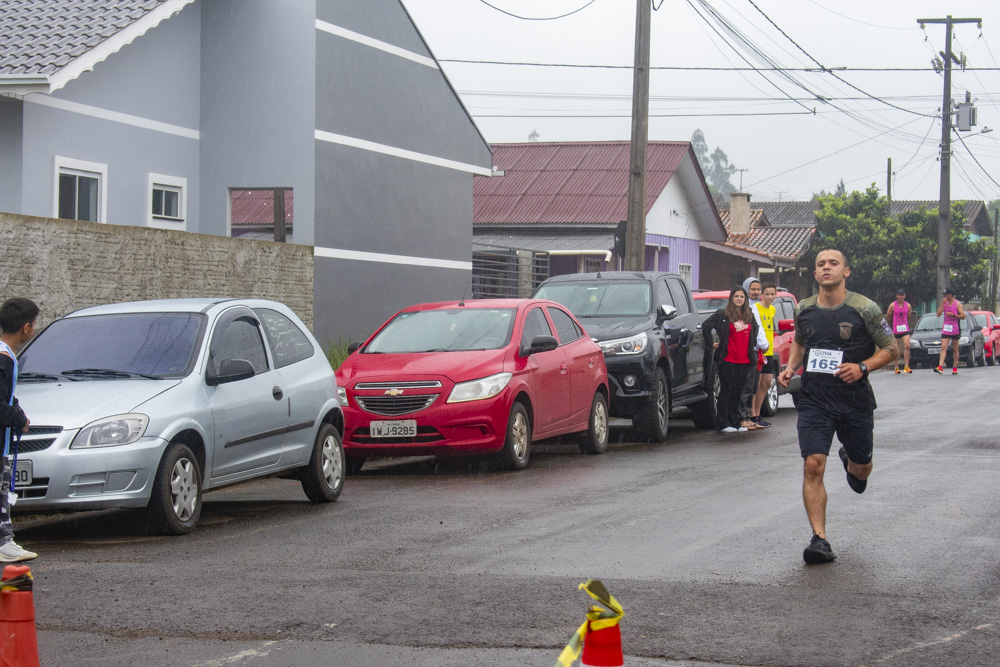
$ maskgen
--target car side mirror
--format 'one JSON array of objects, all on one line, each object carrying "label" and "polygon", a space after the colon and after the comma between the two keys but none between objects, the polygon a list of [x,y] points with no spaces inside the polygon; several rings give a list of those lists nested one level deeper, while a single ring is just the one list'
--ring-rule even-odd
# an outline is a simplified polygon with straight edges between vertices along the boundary
[{"label": "car side mirror", "polygon": [[1000,330],[1000,324],[994,324],[992,328],[992,330]]},{"label": "car side mirror", "polygon": [[353,342],[348,345],[347,350],[348,354],[352,354],[358,350],[361,346],[361,342]]},{"label": "car side mirror", "polygon": [[550,351],[556,349],[558,346],[558,342],[553,336],[541,335],[532,339],[530,346],[525,352],[524,356],[530,356],[538,353]]},{"label": "car side mirror", "polygon": [[219,372],[216,374],[209,374],[206,379],[206,383],[210,386],[214,386],[234,382],[253,377],[255,373],[253,366],[248,360],[240,359],[225,359],[219,365]]},{"label": "car side mirror", "polygon": [[778,321],[778,329],[779,333],[784,333],[789,332],[795,330],[794,319],[783,319]]},{"label": "car side mirror", "polygon": [[675,317],[678,312],[677,308],[668,304],[662,304],[657,309],[657,318],[660,323],[667,321]]}]

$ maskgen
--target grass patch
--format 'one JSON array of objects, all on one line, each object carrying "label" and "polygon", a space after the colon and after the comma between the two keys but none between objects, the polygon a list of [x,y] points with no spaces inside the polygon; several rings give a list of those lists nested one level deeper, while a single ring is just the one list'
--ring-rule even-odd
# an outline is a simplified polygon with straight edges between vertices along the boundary
[{"label": "grass patch", "polygon": [[326,350],[326,354],[330,364],[334,370],[338,369],[348,355],[348,347],[350,343],[346,338],[341,338],[336,341],[327,343]]}]

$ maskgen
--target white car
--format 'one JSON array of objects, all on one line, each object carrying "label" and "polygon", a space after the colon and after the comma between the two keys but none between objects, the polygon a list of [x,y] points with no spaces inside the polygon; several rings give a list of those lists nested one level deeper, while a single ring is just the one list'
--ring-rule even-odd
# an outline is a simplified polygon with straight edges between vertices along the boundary
[{"label": "white car", "polygon": [[202,509],[202,491],[277,473],[299,479],[308,498],[314,502],[331,502],[340,495],[344,484],[343,418],[333,371],[320,345],[290,309],[272,300],[219,298],[165,300],[114,304],[83,309],[52,322],[20,353],[16,395],[31,424],[19,445],[16,472],[17,508],[92,509],[114,507],[145,508],[150,522],[167,534],[185,534],[196,525]]}]

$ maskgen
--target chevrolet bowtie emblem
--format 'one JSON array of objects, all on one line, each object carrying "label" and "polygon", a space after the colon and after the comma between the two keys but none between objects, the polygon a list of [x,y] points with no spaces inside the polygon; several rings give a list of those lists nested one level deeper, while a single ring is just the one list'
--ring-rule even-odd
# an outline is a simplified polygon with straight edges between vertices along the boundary
[{"label": "chevrolet bowtie emblem", "polygon": [[402,389],[392,388],[385,391],[385,395],[394,396],[402,395],[405,391]]}]

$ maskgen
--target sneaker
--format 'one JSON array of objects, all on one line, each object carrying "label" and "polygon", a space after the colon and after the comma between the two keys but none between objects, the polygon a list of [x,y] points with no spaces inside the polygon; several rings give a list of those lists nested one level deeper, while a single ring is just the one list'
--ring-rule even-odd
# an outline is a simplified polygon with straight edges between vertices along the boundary
[{"label": "sneaker", "polygon": [[12,541],[0,546],[0,562],[18,562],[25,561],[37,558],[37,554],[33,552],[24,549]]},{"label": "sneaker", "polygon": [[867,480],[861,480],[847,471],[848,465],[848,458],[846,452],[846,448],[842,446],[839,451],[839,456],[843,463],[845,471],[847,474],[847,480],[849,485],[852,490],[859,494],[864,493],[867,485]]},{"label": "sneaker", "polygon": [[912,371],[910,367],[909,366],[905,366],[903,370],[904,373],[912,373]]},{"label": "sneaker", "polygon": [[[738,429],[735,428],[731,426],[729,426],[722,429],[721,432],[726,433],[730,433],[737,432]],[[745,430],[747,429],[742,429]]]},{"label": "sneaker", "polygon": [[901,370],[897,367],[895,367],[894,373],[896,374],[900,374],[901,372]]},{"label": "sneaker", "polygon": [[746,427],[744,427],[742,426],[735,430],[738,432],[747,432],[749,429]]},{"label": "sneaker", "polygon": [[943,368],[939,365],[934,368],[934,372],[938,374],[943,374]]},{"label": "sneaker", "polygon": [[952,375],[957,375],[958,373],[957,367],[953,367],[952,371]]},{"label": "sneaker", "polygon": [[804,549],[803,554],[804,561],[808,564],[819,564],[835,561],[836,557],[828,541],[814,534],[809,545]]}]

